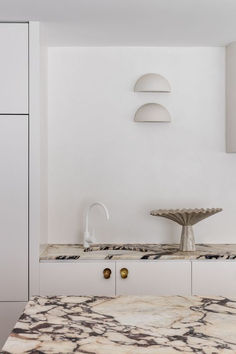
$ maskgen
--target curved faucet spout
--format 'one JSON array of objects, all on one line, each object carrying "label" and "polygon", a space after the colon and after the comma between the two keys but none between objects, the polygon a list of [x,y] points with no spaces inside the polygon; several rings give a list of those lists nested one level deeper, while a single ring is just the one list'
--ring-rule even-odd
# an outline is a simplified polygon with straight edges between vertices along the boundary
[{"label": "curved faucet spout", "polygon": [[95,241],[94,235],[90,235],[89,228],[89,215],[90,211],[94,206],[98,206],[102,207],[105,213],[107,220],[109,220],[109,213],[107,208],[104,203],[99,202],[95,202],[88,206],[86,214],[85,226],[84,237],[84,247],[87,248],[88,248],[90,243]]}]

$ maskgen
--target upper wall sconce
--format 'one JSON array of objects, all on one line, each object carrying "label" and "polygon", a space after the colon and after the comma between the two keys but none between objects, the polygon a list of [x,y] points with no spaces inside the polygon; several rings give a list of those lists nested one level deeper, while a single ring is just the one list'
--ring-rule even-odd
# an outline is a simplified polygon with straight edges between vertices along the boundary
[{"label": "upper wall sconce", "polygon": [[155,103],[147,103],[149,104],[145,104],[139,108],[136,112],[134,119],[134,121],[139,122],[170,122],[171,118],[169,113],[166,108],[159,104]]},{"label": "upper wall sconce", "polygon": [[171,92],[171,87],[167,79],[162,76],[158,74],[153,73],[149,73],[142,76],[138,79],[134,87],[134,91],[137,92]]}]

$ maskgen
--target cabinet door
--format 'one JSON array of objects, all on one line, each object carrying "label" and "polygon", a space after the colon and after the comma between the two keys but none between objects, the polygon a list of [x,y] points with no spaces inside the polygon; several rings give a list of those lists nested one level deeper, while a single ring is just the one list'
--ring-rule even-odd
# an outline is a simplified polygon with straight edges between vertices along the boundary
[{"label": "cabinet door", "polygon": [[0,301],[27,301],[28,293],[28,120],[27,116],[0,116]]},{"label": "cabinet door", "polygon": [[[109,262],[78,261],[73,263],[67,262],[51,262],[53,263],[43,262],[40,263],[40,295],[90,295],[113,296],[115,295],[115,263]],[[111,271],[110,278],[106,279],[105,280],[103,272],[108,267]]]},{"label": "cabinet door", "polygon": [[201,295],[205,296],[209,295],[218,296],[236,296],[236,261],[197,261],[192,263],[192,289],[193,295]]},{"label": "cabinet door", "polygon": [[[116,291],[117,295],[191,295],[191,262],[185,261],[172,261],[117,261],[116,268]],[[120,270],[125,267],[128,271],[128,275],[125,279],[121,277]]]},{"label": "cabinet door", "polygon": [[4,344],[19,318],[23,311],[26,304],[25,302],[0,302],[0,351]]},{"label": "cabinet door", "polygon": [[27,114],[28,112],[28,24],[22,23],[0,23],[0,97],[0,114]]}]

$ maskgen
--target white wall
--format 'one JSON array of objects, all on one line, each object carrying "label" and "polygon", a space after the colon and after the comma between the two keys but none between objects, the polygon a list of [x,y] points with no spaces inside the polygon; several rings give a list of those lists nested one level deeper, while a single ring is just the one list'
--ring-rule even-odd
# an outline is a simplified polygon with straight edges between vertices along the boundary
[{"label": "white wall", "polygon": [[[126,47],[96,48],[49,48],[48,77],[49,90],[48,115],[48,154],[49,243],[77,243],[82,241],[83,211],[88,203],[98,200],[104,202],[110,210],[111,218],[109,222],[105,221],[102,210],[93,210],[93,222],[99,242],[179,242],[180,229],[178,225],[164,219],[149,216],[149,211],[156,208],[211,207],[224,207],[224,212],[205,220],[195,227],[196,242],[235,242],[236,224],[236,155],[225,153],[224,48],[211,47],[161,48],[130,48]],[[145,93],[133,93],[133,87],[136,80],[141,74],[155,72],[164,75],[170,82],[173,90],[171,94]],[[133,117],[136,110],[140,105],[149,102],[158,102],[165,105],[171,113],[172,123],[134,123]]]}]

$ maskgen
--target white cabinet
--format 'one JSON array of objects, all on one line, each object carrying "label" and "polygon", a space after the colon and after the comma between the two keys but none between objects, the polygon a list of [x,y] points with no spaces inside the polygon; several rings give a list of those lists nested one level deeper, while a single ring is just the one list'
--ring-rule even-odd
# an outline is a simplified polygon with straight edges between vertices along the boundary
[{"label": "white cabinet", "polygon": [[0,23],[0,48],[1,52],[0,59],[0,114],[28,114],[28,24],[24,23]]},{"label": "white cabinet", "polygon": [[[136,295],[191,295],[191,262],[179,261],[90,261],[80,261],[72,263],[66,262],[40,262],[40,295],[106,295],[108,296],[133,294]],[[112,272],[110,279],[104,279],[103,272],[104,268],[110,268]],[[123,267],[128,269],[128,276],[125,280],[121,278],[120,271]]]},{"label": "white cabinet", "polygon": [[21,302],[0,302],[0,350],[2,348],[10,333],[14,327],[18,319],[22,313],[26,304],[27,303]]},{"label": "white cabinet", "polygon": [[[191,295],[191,263],[187,261],[176,261],[172,260],[170,261],[117,261],[116,266],[116,294],[119,295]],[[128,274],[127,278],[122,278],[120,272],[122,268],[128,269]]]},{"label": "white cabinet", "polygon": [[[165,260],[151,261],[138,260],[96,261],[96,260],[70,262],[68,261],[40,262],[40,295],[103,295],[107,296],[120,295],[155,295],[159,296],[166,295],[176,295],[189,296],[194,295],[231,296],[236,297],[236,261],[215,261]],[[109,279],[104,279],[103,272],[105,268],[111,269],[111,275]],[[122,277],[121,273],[128,276],[126,278]]]},{"label": "white cabinet", "polygon": [[227,296],[231,296],[236,297],[236,261],[220,261],[196,261],[192,262],[192,291],[193,295],[200,295]]},{"label": "white cabinet", "polygon": [[28,37],[28,23],[0,23],[0,140],[0,260],[0,349],[23,310],[25,303],[28,299],[28,115]]},{"label": "white cabinet", "polygon": [[[103,261],[99,262],[87,261],[80,261],[78,262],[64,262],[40,263],[40,295],[100,295],[115,296],[115,263]],[[108,267],[111,271],[110,278],[106,279],[105,280],[103,272]]]},{"label": "white cabinet", "polygon": [[0,115],[0,217],[0,301],[27,301],[28,295],[28,120],[27,116],[6,116]]}]

